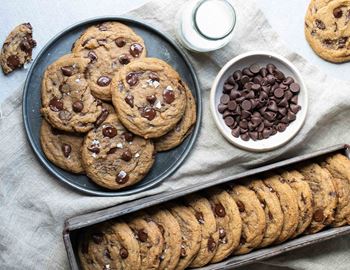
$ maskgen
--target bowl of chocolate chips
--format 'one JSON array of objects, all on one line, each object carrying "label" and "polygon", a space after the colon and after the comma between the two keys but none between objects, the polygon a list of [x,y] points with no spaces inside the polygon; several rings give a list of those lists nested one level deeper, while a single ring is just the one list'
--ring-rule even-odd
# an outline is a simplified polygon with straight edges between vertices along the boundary
[{"label": "bowl of chocolate chips", "polygon": [[272,52],[252,51],[240,55],[229,61],[219,72],[213,83],[210,96],[210,106],[213,117],[218,128],[224,137],[234,145],[248,151],[261,152],[273,150],[289,142],[300,130],[305,120],[308,106],[308,98],[306,86],[297,68],[287,59]]}]

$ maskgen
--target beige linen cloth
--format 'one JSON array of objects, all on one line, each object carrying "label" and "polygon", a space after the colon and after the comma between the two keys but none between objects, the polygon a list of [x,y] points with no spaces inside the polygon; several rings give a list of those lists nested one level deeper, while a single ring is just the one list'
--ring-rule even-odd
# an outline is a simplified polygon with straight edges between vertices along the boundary
[{"label": "beige linen cloth", "polygon": [[[234,174],[247,168],[265,162],[310,152],[339,143],[350,142],[350,83],[333,79],[309,64],[297,54],[289,51],[269,25],[263,14],[251,0],[236,0],[235,5],[237,12],[237,23],[234,33],[234,39],[224,48],[211,53],[189,54],[199,78],[203,99],[203,116],[200,134],[193,150],[185,162],[177,172],[160,185],[152,189],[133,196],[112,198],[95,197],[82,195],[61,184],[42,167],[34,155],[25,137],[22,119],[22,90],[17,91],[1,105],[2,115],[0,122],[0,146],[1,151],[0,168],[0,269],[70,269],[62,239],[62,231],[65,218],[114,205],[119,203],[189,185]],[[287,145],[273,152],[258,154],[250,153],[237,149],[224,140],[216,128],[210,114],[208,101],[211,83],[222,66],[234,56],[252,50],[270,50],[285,56],[299,68],[306,82],[309,93],[310,106],[306,122],[299,134]],[[339,238],[283,255],[259,264],[252,265],[244,269],[340,269],[350,269],[350,236]],[[127,15],[133,18],[140,18],[174,37],[174,16],[179,7],[184,1],[168,1],[151,2]]]}]

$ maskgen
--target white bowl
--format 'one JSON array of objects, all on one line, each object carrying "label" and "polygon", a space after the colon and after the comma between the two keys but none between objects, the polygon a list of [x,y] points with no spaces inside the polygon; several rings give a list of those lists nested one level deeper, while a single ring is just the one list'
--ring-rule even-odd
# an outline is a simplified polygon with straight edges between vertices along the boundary
[{"label": "white bowl", "polygon": [[[283,57],[274,53],[266,51],[251,51],[237,56],[231,60],[220,70],[213,83],[210,95],[210,107],[212,115],[218,128],[224,137],[232,144],[248,151],[259,152],[269,151],[280,147],[290,141],[300,130],[305,120],[308,108],[308,98],[307,89],[301,75],[295,66],[290,61]],[[261,66],[265,66],[269,63],[273,64],[287,76],[291,76],[300,86],[300,90],[298,98],[298,103],[301,107],[301,109],[296,115],[296,120],[289,124],[289,125],[284,132],[280,132],[266,139],[254,141],[253,140],[245,141],[240,138],[235,138],[231,133],[231,129],[226,125],[222,116],[218,111],[217,107],[220,102],[224,81],[236,70],[241,70],[246,67],[248,67],[255,63]]]}]

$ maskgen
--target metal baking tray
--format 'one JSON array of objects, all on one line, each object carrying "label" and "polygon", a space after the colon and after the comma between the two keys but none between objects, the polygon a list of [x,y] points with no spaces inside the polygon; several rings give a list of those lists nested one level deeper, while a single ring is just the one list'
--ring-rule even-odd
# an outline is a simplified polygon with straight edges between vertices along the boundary
[{"label": "metal baking tray", "polygon": [[[312,153],[299,156],[243,172],[233,176],[215,180],[207,181],[199,185],[194,185],[169,192],[140,199],[122,204],[109,208],[86,214],[77,216],[66,220],[63,235],[64,242],[71,268],[74,270],[82,269],[79,266],[79,260],[77,254],[77,241],[79,233],[85,228],[98,223],[113,219],[138,210],[147,208],[151,206],[163,203],[170,200],[178,199],[185,195],[211,187],[253,176],[263,173],[294,165],[298,163],[312,160],[331,153],[341,152],[350,158],[350,145],[346,144],[334,146]],[[315,234],[302,236],[279,245],[274,246],[254,251],[248,254],[230,257],[222,262],[206,266],[198,269],[207,270],[230,269],[269,258],[291,250],[314,244],[329,239],[346,234],[350,234],[350,225],[338,228],[329,228]]]},{"label": "metal baking tray", "polygon": [[[190,152],[198,136],[201,121],[202,109],[201,92],[196,74],[187,56],[172,38],[159,30],[142,21],[123,17],[110,16],[108,17],[102,17],[86,20],[69,27],[61,32],[48,42],[40,52],[31,66],[24,86],[23,99],[23,118],[24,126],[28,141],[37,157],[41,163],[59,182],[64,183],[78,191],[93,195],[104,196],[117,196],[133,194],[148,189],[166,179],[178,169]],[[156,154],[155,164],[145,178],[135,185],[117,191],[113,190],[109,190],[97,185],[93,182],[85,175],[79,175],[68,172],[57,167],[46,158],[41,148],[40,141],[40,134],[41,116],[40,112],[41,104],[41,92],[40,94],[42,76],[47,67],[61,56],[70,53],[72,45],[85,29],[90,26],[106,21],[117,21],[125,24],[131,28],[139,35],[143,38],[146,45],[148,56],[162,59],[167,62],[177,70],[183,79],[188,85],[196,101],[197,109],[197,121],[192,133],[177,147],[169,151]]]}]

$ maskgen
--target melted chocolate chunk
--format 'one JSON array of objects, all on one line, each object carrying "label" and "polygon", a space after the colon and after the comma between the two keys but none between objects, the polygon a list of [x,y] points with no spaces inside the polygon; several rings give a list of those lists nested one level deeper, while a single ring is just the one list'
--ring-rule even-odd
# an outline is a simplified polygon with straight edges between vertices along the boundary
[{"label": "melted chocolate chunk", "polygon": [[131,72],[127,74],[126,79],[127,83],[131,86],[133,86],[137,84],[139,80],[138,75],[138,74],[134,72]]},{"label": "melted chocolate chunk", "polygon": [[108,116],[109,115],[109,111],[105,109],[104,109],[98,117],[95,123],[96,126],[98,126],[104,122]]},{"label": "melted chocolate chunk", "polygon": [[187,256],[186,250],[184,246],[182,244],[181,246],[181,250],[180,255],[182,258]]},{"label": "melted chocolate chunk", "polygon": [[342,17],[343,13],[341,7],[338,7],[333,10],[333,15],[335,18],[339,18]]},{"label": "melted chocolate chunk", "polygon": [[117,176],[116,178],[116,182],[119,184],[125,184],[129,179],[129,175],[124,171],[120,171]]},{"label": "melted chocolate chunk", "polygon": [[101,153],[100,152],[100,150],[97,146],[94,146],[86,148],[91,152],[97,154]]},{"label": "melted chocolate chunk", "polygon": [[210,236],[207,243],[207,247],[209,252],[214,252],[216,248],[216,244],[212,236]]},{"label": "melted chocolate chunk", "polygon": [[225,209],[221,203],[217,203],[219,204],[215,204],[214,209],[215,214],[219,217],[223,217],[227,214],[226,213]]},{"label": "melted chocolate chunk", "polygon": [[157,99],[155,95],[149,95],[151,96],[147,96],[146,99],[150,104],[154,104]]},{"label": "melted chocolate chunk", "polygon": [[127,142],[131,142],[133,139],[133,134],[129,132],[124,132],[122,135]]},{"label": "melted chocolate chunk", "polygon": [[154,119],[156,115],[156,111],[152,108],[150,107],[147,107],[143,108],[143,109],[141,113],[141,116],[149,120],[150,121]]},{"label": "melted chocolate chunk", "polygon": [[174,91],[166,89],[163,92],[163,98],[166,103],[170,104],[175,100],[175,96]]},{"label": "melted chocolate chunk", "polygon": [[238,200],[237,202],[236,200],[236,203],[240,212],[244,212],[245,211],[245,207],[243,203],[242,202]]},{"label": "melted chocolate chunk", "polygon": [[99,86],[104,87],[109,85],[111,81],[111,80],[112,79],[107,76],[102,76],[98,78],[97,83]]},{"label": "melted chocolate chunk", "polygon": [[195,216],[197,220],[200,224],[204,224],[204,218],[202,212],[196,211],[195,214]]},{"label": "melted chocolate chunk", "polygon": [[119,251],[119,254],[122,259],[126,259],[127,258],[129,254],[126,248],[122,247],[121,247]]},{"label": "melted chocolate chunk", "polygon": [[139,240],[139,241],[144,242],[146,242],[148,238],[148,234],[143,230],[142,229],[137,231],[137,236]]},{"label": "melted chocolate chunk", "polygon": [[130,59],[131,60],[129,55],[127,54],[124,54],[120,55],[118,59],[119,59],[119,63],[123,65],[126,65],[130,63]]},{"label": "melted chocolate chunk", "polygon": [[325,217],[324,218],[323,210],[321,209],[319,209],[315,211],[313,215],[313,219],[317,222],[321,222],[323,221]]},{"label": "melted chocolate chunk", "polygon": [[73,70],[75,69],[71,66],[63,66],[65,67],[61,67],[61,71],[63,75],[68,76],[68,77],[73,75]]},{"label": "melted chocolate chunk", "polygon": [[116,136],[117,134],[117,129],[111,126],[106,126],[108,127],[104,127],[102,130],[103,135],[106,137],[112,138]]},{"label": "melted chocolate chunk", "polygon": [[94,63],[96,62],[98,58],[95,52],[93,51],[89,51],[89,54],[88,52],[87,57],[90,59],[90,63]]},{"label": "melted chocolate chunk", "polygon": [[49,105],[50,109],[53,111],[57,112],[62,110],[63,108],[63,102],[57,98],[54,98],[50,100]]},{"label": "melted chocolate chunk", "polygon": [[325,22],[320,21],[322,20],[316,19],[315,21],[316,27],[322,30],[324,30],[326,27],[324,23]]},{"label": "melted chocolate chunk", "polygon": [[130,45],[130,49],[129,50],[130,54],[134,57],[139,57],[143,50],[143,46],[141,44],[137,43],[134,43]]},{"label": "melted chocolate chunk", "polygon": [[160,80],[158,75],[154,72],[152,72],[149,74],[149,78],[153,81],[159,81]]},{"label": "melted chocolate chunk", "polygon": [[130,161],[132,158],[132,154],[130,150],[128,149],[124,151],[121,156],[121,159],[125,161]]},{"label": "melted chocolate chunk", "polygon": [[77,112],[81,112],[83,110],[84,106],[83,102],[79,100],[77,101],[75,101],[72,105],[73,111],[79,113]]},{"label": "melted chocolate chunk", "polygon": [[64,121],[68,121],[72,118],[72,114],[68,111],[67,110],[64,110],[60,111],[58,115],[60,119]]},{"label": "melted chocolate chunk", "polygon": [[67,158],[68,158],[71,152],[71,146],[67,144],[63,143],[61,148],[64,156]]},{"label": "melted chocolate chunk", "polygon": [[126,99],[124,99],[127,104],[132,108],[134,107],[134,96],[133,96],[129,94],[124,98]]},{"label": "melted chocolate chunk", "polygon": [[20,60],[16,55],[11,55],[7,58],[7,62],[6,60],[8,67],[9,65],[9,68],[13,70],[17,68],[21,67],[22,63],[21,65]]},{"label": "melted chocolate chunk", "polygon": [[123,38],[120,37],[116,39],[115,42],[117,46],[121,48],[121,47],[125,46],[126,42],[124,38]]}]

